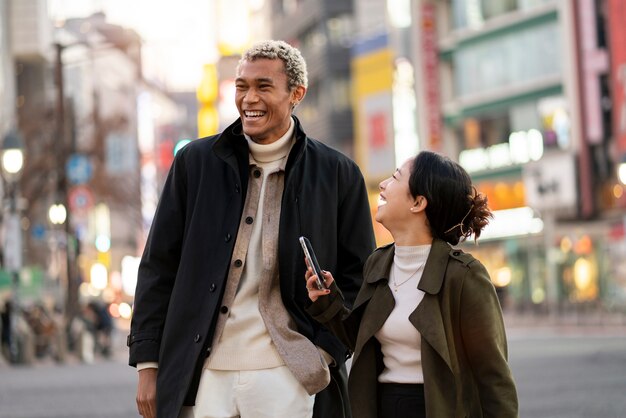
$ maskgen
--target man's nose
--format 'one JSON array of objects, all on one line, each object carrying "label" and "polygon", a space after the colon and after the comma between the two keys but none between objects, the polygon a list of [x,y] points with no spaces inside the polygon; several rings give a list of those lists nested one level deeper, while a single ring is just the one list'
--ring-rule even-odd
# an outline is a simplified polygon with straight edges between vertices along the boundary
[{"label": "man's nose", "polygon": [[254,90],[252,89],[248,90],[248,91],[244,97],[244,101],[249,103],[258,101],[258,96]]}]

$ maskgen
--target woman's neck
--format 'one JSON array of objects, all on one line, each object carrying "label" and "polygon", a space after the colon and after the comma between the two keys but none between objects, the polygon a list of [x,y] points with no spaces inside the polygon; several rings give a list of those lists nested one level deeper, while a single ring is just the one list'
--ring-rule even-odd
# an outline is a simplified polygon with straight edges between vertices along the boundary
[{"label": "woman's neck", "polygon": [[411,246],[430,245],[434,239],[427,226],[423,226],[425,227],[400,228],[390,231],[394,241],[397,246]]}]

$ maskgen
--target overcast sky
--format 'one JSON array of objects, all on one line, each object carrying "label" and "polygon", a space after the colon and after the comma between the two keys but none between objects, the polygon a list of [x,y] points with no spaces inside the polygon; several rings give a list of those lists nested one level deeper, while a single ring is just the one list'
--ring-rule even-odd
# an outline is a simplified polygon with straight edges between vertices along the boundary
[{"label": "overcast sky", "polygon": [[55,19],[75,17],[84,17],[98,11],[104,11],[109,22],[135,29],[145,41],[143,46],[144,72],[147,77],[154,78],[164,83],[167,88],[175,91],[194,90],[199,81],[203,63],[214,62],[217,56],[215,49],[215,38],[213,18],[214,11],[213,0],[185,0],[181,1],[163,0],[49,0],[50,15]]}]

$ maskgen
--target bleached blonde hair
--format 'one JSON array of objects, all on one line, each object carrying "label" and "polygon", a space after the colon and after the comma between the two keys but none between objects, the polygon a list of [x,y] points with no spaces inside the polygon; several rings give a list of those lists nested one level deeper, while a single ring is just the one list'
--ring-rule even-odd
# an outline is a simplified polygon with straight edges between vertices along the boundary
[{"label": "bleached blonde hair", "polygon": [[239,68],[244,61],[252,62],[257,59],[280,59],[283,61],[288,82],[288,89],[291,90],[296,87],[301,85],[307,88],[308,84],[307,68],[306,63],[299,50],[286,42],[279,40],[265,40],[253,44],[242,56],[237,67],[237,73],[239,73]]}]

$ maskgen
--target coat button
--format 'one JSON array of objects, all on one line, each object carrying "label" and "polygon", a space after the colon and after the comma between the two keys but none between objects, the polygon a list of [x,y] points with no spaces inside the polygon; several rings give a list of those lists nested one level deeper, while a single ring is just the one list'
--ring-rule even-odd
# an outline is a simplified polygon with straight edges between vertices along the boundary
[{"label": "coat button", "polygon": [[216,286],[213,282],[210,286],[209,290],[210,292],[214,292],[216,290]]},{"label": "coat button", "polygon": [[453,254],[455,256],[459,256],[460,254],[460,252],[458,251],[454,251]]},{"label": "coat button", "polygon": [[196,334],[194,338],[194,342],[196,343],[200,342],[201,338],[200,334]]},{"label": "coat button", "polygon": [[240,193],[240,186],[237,184],[235,187],[235,191],[236,193]]},{"label": "coat button", "polygon": [[258,170],[254,170],[253,174],[255,178],[259,178],[261,176],[261,172]]},{"label": "coat button", "polygon": [[220,308],[220,312],[224,314],[226,314],[228,312],[228,308],[227,306],[223,306]]},{"label": "coat button", "polygon": [[245,222],[248,224],[252,224],[253,222],[253,218],[249,216],[247,216]]},{"label": "coat button", "polygon": [[228,242],[230,241],[232,237],[230,233],[227,233],[225,236],[224,240],[226,241],[224,242]]},{"label": "coat button", "polygon": [[235,267],[241,267],[243,263],[242,262],[240,259],[236,259],[234,263]]}]

